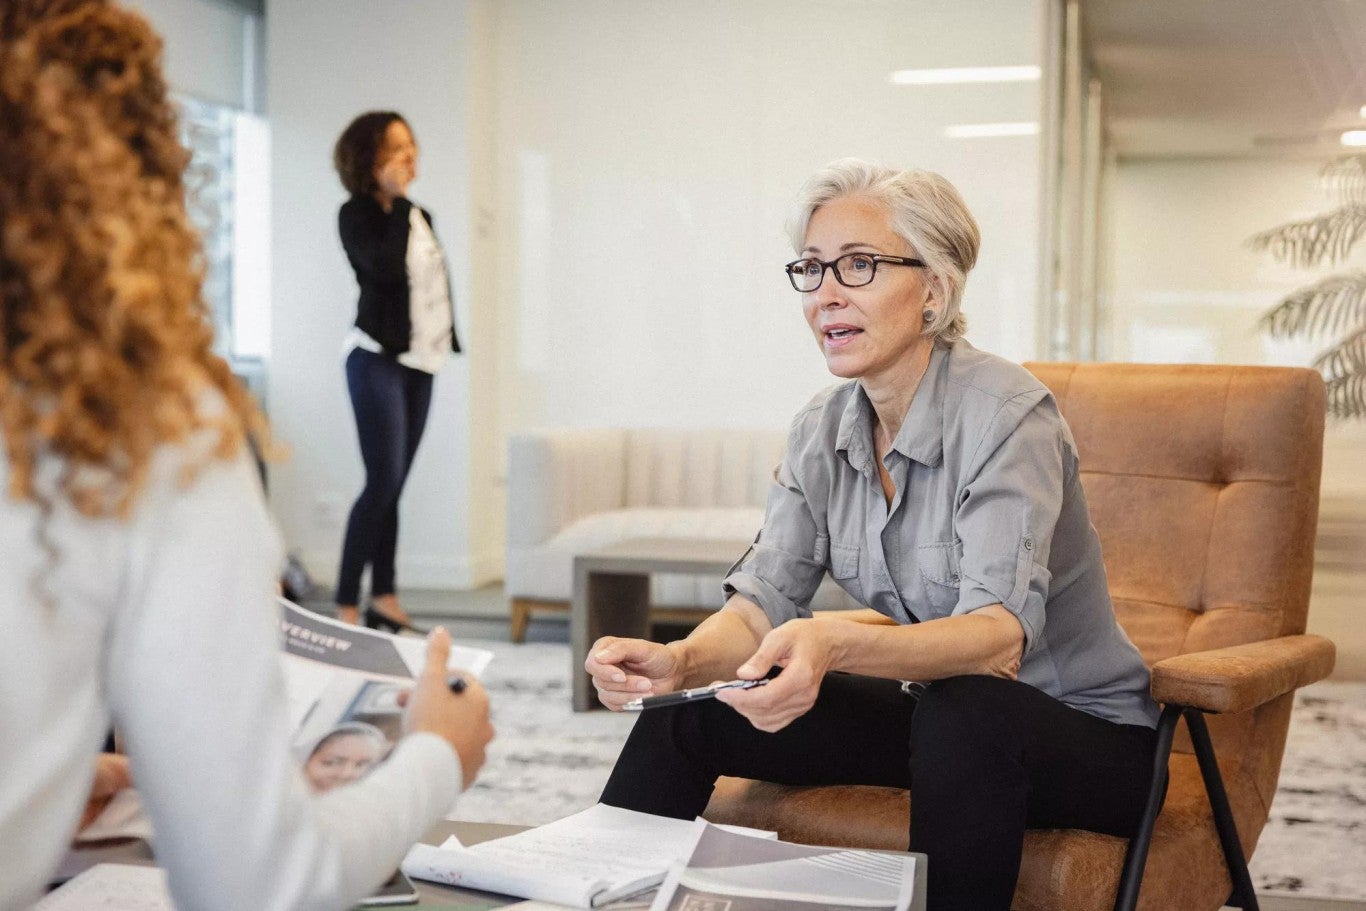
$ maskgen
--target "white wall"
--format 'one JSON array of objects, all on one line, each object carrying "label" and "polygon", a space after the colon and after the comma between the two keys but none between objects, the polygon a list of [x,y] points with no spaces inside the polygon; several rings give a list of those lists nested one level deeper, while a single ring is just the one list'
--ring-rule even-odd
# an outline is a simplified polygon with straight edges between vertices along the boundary
[{"label": "white wall", "polygon": [[[1280,342],[1267,339],[1257,328],[1258,317],[1284,295],[1335,269],[1293,270],[1247,248],[1244,243],[1253,233],[1326,212],[1336,203],[1318,184],[1319,161],[1254,159],[1179,159],[1171,160],[1121,160],[1110,175],[1110,302],[1105,315],[1108,360],[1308,365],[1325,341]],[[1337,677],[1366,680],[1366,640],[1360,633],[1360,593],[1366,581],[1366,554],[1360,551],[1366,528],[1366,421],[1347,423],[1330,420],[1325,439],[1319,553],[1309,619],[1309,630],[1331,637],[1338,645]],[[1359,248],[1344,267],[1366,267],[1366,252]]]},{"label": "white wall", "polygon": [[889,73],[902,68],[1039,63],[1041,47],[1038,0],[949,0],[864,2],[853,8],[814,0],[693,3],[511,0],[498,4],[499,365],[502,427],[624,425],[782,427],[809,396],[830,381],[780,265],[794,257],[781,231],[787,204],[805,177],[826,161],[852,154],[897,166],[919,166],[941,171],[958,185],[981,223],[984,239],[981,263],[969,282],[965,304],[974,343],[1018,359],[1033,355],[1038,239],[1039,138],[945,139],[947,123],[1038,120],[1039,84],[914,87],[890,85]]},{"label": "white wall", "polygon": [[1181,159],[1173,160],[1121,160],[1113,172],[1109,197],[1112,202],[1112,304],[1106,339],[1111,360],[1171,360],[1231,363],[1302,363],[1307,351],[1275,343],[1257,330],[1257,318],[1281,296],[1322,273],[1296,271],[1252,251],[1245,242],[1254,233],[1328,210],[1334,201],[1318,187],[1319,162],[1302,160],[1231,159]]},{"label": "white wall", "polygon": [[[272,358],[269,389],[272,424],[294,451],[291,459],[271,471],[271,501],[289,546],[302,551],[311,568],[325,578],[334,573],[346,514],[363,481],[359,452],[342,370],[341,342],[355,312],[356,284],[337,237],[336,212],[345,195],[331,166],[331,145],[352,116],[371,108],[398,109],[411,121],[421,148],[420,173],[410,195],[432,213],[452,269],[458,324],[468,337],[471,324],[469,270],[468,6],[451,0],[412,0],[379,8],[367,0],[277,0],[267,6],[267,78],[272,127]],[[462,586],[479,574],[470,534],[471,360],[458,357],[437,376],[430,420],[402,504],[399,579],[408,586]]]},{"label": "white wall", "polygon": [[[1366,268],[1366,248],[1358,246],[1348,263],[1309,270],[1296,270],[1251,250],[1245,241],[1255,233],[1326,212],[1338,203],[1319,184],[1321,161],[1288,159],[1121,160],[1110,175],[1110,290],[1105,322],[1106,359],[1122,361],[1308,365],[1325,340],[1292,341],[1271,339],[1258,329],[1258,318],[1286,294],[1340,268]],[[1329,422],[1325,459],[1324,492],[1366,496],[1366,422]]]},{"label": "white wall", "polygon": [[391,4],[381,18],[359,0],[325,4],[280,0],[268,6],[268,83],[272,125],[274,306],[271,405],[275,424],[295,447],[295,458],[273,474],[272,499],[289,540],[323,576],[334,571],[343,518],[362,476],[336,348],[354,309],[354,285],[335,237],[335,208],[343,197],[328,166],[330,144],[349,116],[371,106],[395,106],[412,119],[423,151],[423,173],[412,194],[433,210],[455,274],[461,326],[471,351],[437,380],[437,406],[404,503],[399,577],[406,585],[464,585],[498,575],[503,544],[503,466],[508,433],[531,426],[784,426],[797,406],[829,381],[780,266],[793,257],[781,233],[787,202],[814,167],[846,154],[940,170],[957,183],[983,225],[984,251],[965,298],[975,343],[1015,358],[1034,355],[1037,279],[1039,138],[944,139],[949,123],[1038,120],[1038,84],[912,88],[889,84],[893,69],[1040,62],[1042,0],[882,0],[861,4],[854,19],[817,0],[731,2],[476,0]]},{"label": "white wall", "polygon": [[163,38],[165,75],[174,91],[240,109],[255,109],[249,86],[250,16],[243,11],[205,0],[120,0],[123,4],[146,17]]}]

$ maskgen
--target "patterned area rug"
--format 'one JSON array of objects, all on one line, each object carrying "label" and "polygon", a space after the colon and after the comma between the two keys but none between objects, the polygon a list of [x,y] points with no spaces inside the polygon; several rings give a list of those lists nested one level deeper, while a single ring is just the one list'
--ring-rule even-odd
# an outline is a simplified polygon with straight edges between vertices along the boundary
[{"label": "patterned area rug", "polygon": [[[557,643],[514,644],[482,641],[467,643],[492,650],[496,656],[486,675],[498,731],[480,780],[459,802],[456,816],[463,820],[527,824],[546,823],[592,805],[597,799],[635,717],[602,711],[576,715],[570,709],[568,645]],[[1262,894],[1366,901],[1366,684],[1325,682],[1299,692],[1277,796],[1251,866],[1256,889]]]},{"label": "patterned area rug", "polygon": [[1256,891],[1263,894],[1366,901],[1366,683],[1323,682],[1298,691],[1277,791],[1269,819],[1250,866]]},{"label": "patterned area rug", "polygon": [[575,714],[570,707],[569,646],[561,643],[530,643],[517,645],[506,642],[469,640],[463,643],[491,650],[496,655],[482,679],[489,692],[497,736],[491,744],[484,768],[474,786],[460,798],[455,817],[469,821],[535,825],[561,818],[595,804],[636,716],[603,711]]}]

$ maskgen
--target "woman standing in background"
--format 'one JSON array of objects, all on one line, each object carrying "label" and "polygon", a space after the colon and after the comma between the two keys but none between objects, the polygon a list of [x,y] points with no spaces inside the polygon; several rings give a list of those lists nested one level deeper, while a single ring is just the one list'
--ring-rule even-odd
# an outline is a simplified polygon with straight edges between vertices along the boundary
[{"label": "woman standing in background", "polygon": [[356,319],[345,343],[345,371],[367,480],[348,518],[335,599],[339,618],[353,624],[360,619],[358,606],[362,572],[369,565],[371,603],[364,610],[365,625],[396,630],[413,627],[396,596],[395,559],[398,531],[398,502],[424,429],[431,399],[433,376],[460,347],[454,328],[453,303],[444,256],[433,232],[432,216],[406,198],[407,188],[416,177],[417,146],[408,123],[395,111],[374,111],[357,116],[345,129],[334,148],[334,165],[350,199],[339,209],[339,235],[360,287]]}]

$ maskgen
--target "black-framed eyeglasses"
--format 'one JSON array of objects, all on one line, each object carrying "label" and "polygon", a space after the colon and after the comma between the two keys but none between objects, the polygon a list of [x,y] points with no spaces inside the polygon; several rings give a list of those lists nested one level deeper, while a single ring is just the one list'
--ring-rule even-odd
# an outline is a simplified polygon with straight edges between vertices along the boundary
[{"label": "black-framed eyeglasses", "polygon": [[832,269],[838,282],[847,287],[860,287],[873,281],[879,263],[917,267],[926,267],[921,259],[858,252],[846,254],[828,262],[812,258],[804,258],[786,264],[785,269],[794,289],[800,292],[816,291],[822,283],[826,269]]}]

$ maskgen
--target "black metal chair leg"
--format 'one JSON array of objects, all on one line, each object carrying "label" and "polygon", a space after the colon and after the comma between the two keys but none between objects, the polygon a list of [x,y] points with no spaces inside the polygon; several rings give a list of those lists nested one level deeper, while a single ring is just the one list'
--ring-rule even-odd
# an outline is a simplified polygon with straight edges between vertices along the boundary
[{"label": "black metal chair leg", "polygon": [[1152,779],[1144,812],[1137,829],[1130,839],[1114,907],[1115,911],[1134,911],[1137,905],[1138,897],[1155,823],[1164,801],[1169,777],[1168,766],[1176,724],[1182,715],[1182,708],[1178,706],[1164,706],[1158,725]]},{"label": "black metal chair leg", "polygon": [[1198,709],[1186,709],[1184,713],[1209,800],[1233,887],[1230,905],[1235,903],[1244,911],[1260,911],[1236,827],[1203,714]]}]

